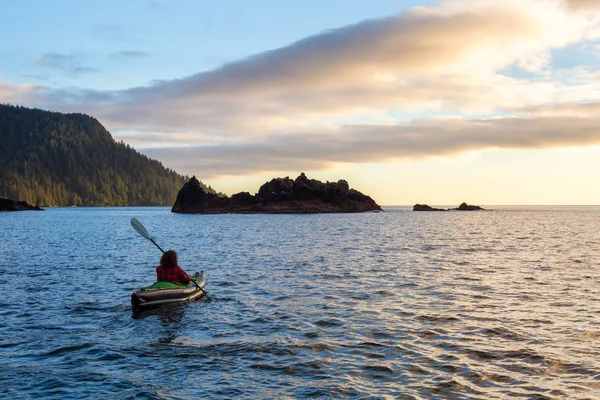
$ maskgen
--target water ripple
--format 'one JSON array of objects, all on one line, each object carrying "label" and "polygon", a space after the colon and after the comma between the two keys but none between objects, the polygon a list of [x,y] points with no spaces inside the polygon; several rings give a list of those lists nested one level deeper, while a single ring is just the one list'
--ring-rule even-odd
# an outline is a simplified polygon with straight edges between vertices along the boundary
[{"label": "water ripple", "polygon": [[[52,209],[41,213],[0,213],[0,232],[4,232],[0,254],[0,286],[3,296],[0,302],[0,383],[7,398],[119,398],[136,399],[267,398],[462,399],[467,398],[600,399],[600,313],[596,304],[600,294],[600,208],[500,208],[484,213],[413,213],[403,207],[359,215],[174,215],[166,208]],[[212,301],[201,301],[139,313],[130,312],[129,293],[149,283],[160,254],[131,230],[129,220],[133,215],[143,221],[159,244],[178,250],[184,270],[207,270]]]}]

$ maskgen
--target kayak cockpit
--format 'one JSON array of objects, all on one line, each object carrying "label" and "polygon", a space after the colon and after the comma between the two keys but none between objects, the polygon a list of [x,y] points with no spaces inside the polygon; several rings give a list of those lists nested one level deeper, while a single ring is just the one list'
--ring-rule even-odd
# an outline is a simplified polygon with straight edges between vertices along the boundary
[{"label": "kayak cockpit", "polygon": [[186,285],[167,282],[156,282],[152,285],[141,289],[131,294],[131,302],[133,310],[140,310],[152,308],[167,304],[173,303],[190,301],[198,299],[206,294],[203,290],[206,285],[206,279],[204,271],[199,272],[201,273],[197,273],[191,278],[195,283],[190,282]]}]

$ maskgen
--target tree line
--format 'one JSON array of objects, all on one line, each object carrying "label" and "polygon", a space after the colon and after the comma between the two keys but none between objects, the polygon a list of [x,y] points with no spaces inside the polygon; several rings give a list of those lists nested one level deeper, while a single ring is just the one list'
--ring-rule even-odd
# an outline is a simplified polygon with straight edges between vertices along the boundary
[{"label": "tree line", "polygon": [[[139,153],[123,141],[117,142],[97,119],[84,114],[67,114],[17,106],[0,104],[0,197],[23,201],[40,206],[139,206],[172,205],[180,188],[189,178],[163,166],[160,162]],[[215,193],[212,188],[203,184],[204,190]]]}]

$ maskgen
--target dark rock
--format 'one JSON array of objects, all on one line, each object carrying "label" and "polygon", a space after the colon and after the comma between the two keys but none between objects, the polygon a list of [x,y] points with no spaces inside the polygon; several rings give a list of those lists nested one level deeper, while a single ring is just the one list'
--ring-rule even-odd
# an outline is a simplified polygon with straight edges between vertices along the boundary
[{"label": "dark rock", "polygon": [[463,202],[459,207],[454,209],[454,210],[465,211],[471,211],[484,210],[482,207],[473,205],[468,205],[468,204]]},{"label": "dark rock", "polygon": [[417,204],[413,206],[413,211],[446,211],[453,210],[464,211],[468,211],[485,210],[479,206],[469,205],[465,203],[462,203],[458,208],[454,208],[446,210],[447,209],[433,208],[425,204]]},{"label": "dark rock", "polygon": [[252,195],[248,192],[242,192],[232,195],[231,200],[231,204],[235,206],[235,205],[239,205],[240,206],[245,205],[256,204],[258,201],[256,197]]},{"label": "dark rock", "polygon": [[256,195],[257,199],[262,202],[282,202],[294,200],[294,181],[287,177],[283,178],[276,178],[262,185]]},{"label": "dark rock", "polygon": [[221,197],[216,194],[204,191],[198,180],[194,175],[187,183],[186,182],[177,195],[176,202],[172,208],[172,212],[179,213],[204,213],[206,209],[217,207],[229,204],[229,199]]},{"label": "dark rock", "polygon": [[434,208],[429,206],[425,204],[417,204],[413,206],[413,211],[446,211],[448,210],[438,208]]},{"label": "dark rock", "polygon": [[344,180],[324,183],[313,179],[309,179],[302,173],[294,180],[288,178],[276,178],[262,185],[254,196],[247,192],[235,193],[231,198],[224,196],[219,196],[204,192],[195,177],[185,184],[178,195],[171,212],[180,213],[329,213],[352,212],[381,211],[381,207],[371,198],[349,187],[348,182]]},{"label": "dark rock", "polygon": [[24,201],[16,201],[4,198],[0,198],[0,211],[14,211],[37,210],[43,210],[38,205],[34,206],[29,204]]}]

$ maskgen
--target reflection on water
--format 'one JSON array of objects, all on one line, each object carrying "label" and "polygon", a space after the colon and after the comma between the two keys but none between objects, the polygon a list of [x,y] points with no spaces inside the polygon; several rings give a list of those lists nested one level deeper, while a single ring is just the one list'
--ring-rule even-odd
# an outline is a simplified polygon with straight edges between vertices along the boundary
[{"label": "reflection on water", "polygon": [[162,306],[154,309],[144,310],[132,310],[132,318],[136,319],[157,318],[165,327],[178,326],[184,314],[187,304],[183,303],[176,303]]},{"label": "reflection on water", "polygon": [[[0,384],[8,398],[231,398],[377,397],[382,398],[600,398],[600,322],[598,309],[600,256],[600,208],[589,207],[566,208],[515,208],[473,213],[414,213],[402,208],[359,215],[174,215],[164,208],[50,209],[42,213],[0,213],[0,291],[0,366]],[[162,247],[177,249],[182,267],[190,272],[205,269],[212,301],[200,301],[132,314],[129,294],[151,282],[160,254],[129,227],[130,217],[141,219]]]}]

